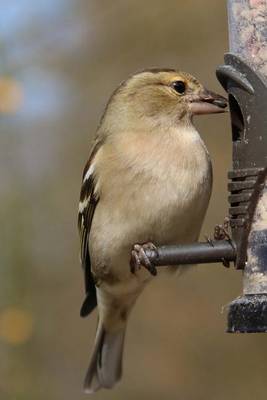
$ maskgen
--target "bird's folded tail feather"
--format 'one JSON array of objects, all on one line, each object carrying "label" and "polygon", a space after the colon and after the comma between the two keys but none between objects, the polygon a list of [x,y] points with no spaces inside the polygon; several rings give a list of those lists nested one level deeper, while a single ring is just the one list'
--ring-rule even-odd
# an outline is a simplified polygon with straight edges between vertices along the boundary
[{"label": "bird's folded tail feather", "polygon": [[89,394],[95,392],[101,388],[111,388],[120,380],[122,372],[122,361],[125,331],[126,325],[116,332],[107,332],[104,327],[101,321],[99,319],[96,335],[95,343],[89,366],[86,375],[84,383],[84,391]]}]

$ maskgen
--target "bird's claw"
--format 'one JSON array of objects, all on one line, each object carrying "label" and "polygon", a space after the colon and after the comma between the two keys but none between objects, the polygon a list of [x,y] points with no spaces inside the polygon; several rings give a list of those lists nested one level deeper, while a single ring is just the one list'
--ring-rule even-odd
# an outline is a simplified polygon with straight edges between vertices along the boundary
[{"label": "bird's claw", "polygon": [[210,246],[214,247],[214,245],[213,241],[209,236],[205,235],[206,242],[210,244]]},{"label": "bird's claw", "polygon": [[133,274],[138,270],[140,270],[142,266],[143,267],[148,270],[151,274],[151,275],[156,276],[157,272],[156,268],[150,261],[146,254],[145,250],[157,250],[156,246],[153,243],[149,242],[141,245],[139,244],[135,244],[131,253],[130,267],[131,271]]},{"label": "bird's claw", "polygon": [[214,229],[214,239],[217,240],[226,240],[231,241],[231,237],[229,232],[229,228],[230,222],[229,217],[225,217],[223,224],[219,225],[216,225]]}]

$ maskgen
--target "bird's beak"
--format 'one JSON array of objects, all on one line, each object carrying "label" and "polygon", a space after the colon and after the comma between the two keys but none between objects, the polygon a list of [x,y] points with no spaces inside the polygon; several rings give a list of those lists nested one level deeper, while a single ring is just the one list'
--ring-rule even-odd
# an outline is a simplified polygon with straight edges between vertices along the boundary
[{"label": "bird's beak", "polygon": [[189,103],[189,107],[192,114],[193,115],[207,114],[216,113],[221,113],[227,111],[226,107],[228,103],[226,98],[213,92],[206,89],[202,91],[197,95],[192,96]]}]

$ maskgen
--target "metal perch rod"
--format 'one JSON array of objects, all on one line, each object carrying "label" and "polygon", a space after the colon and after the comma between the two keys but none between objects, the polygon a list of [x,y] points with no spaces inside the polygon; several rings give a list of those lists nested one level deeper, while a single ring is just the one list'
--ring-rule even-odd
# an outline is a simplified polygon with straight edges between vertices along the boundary
[{"label": "metal perch rod", "polygon": [[190,244],[177,245],[161,246],[154,250],[149,249],[145,249],[145,252],[149,260],[153,265],[158,266],[192,264],[223,262],[235,261],[236,257],[236,250],[235,246],[232,242],[225,240],[220,240],[216,241],[198,242]]}]

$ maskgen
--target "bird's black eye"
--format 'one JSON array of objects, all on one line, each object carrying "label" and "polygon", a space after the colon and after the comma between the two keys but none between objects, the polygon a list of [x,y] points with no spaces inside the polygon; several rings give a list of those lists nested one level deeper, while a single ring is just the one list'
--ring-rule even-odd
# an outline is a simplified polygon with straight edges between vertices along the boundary
[{"label": "bird's black eye", "polygon": [[178,81],[176,81],[172,83],[172,86],[175,91],[180,94],[184,94],[186,89],[186,86],[184,82],[180,80]]}]

